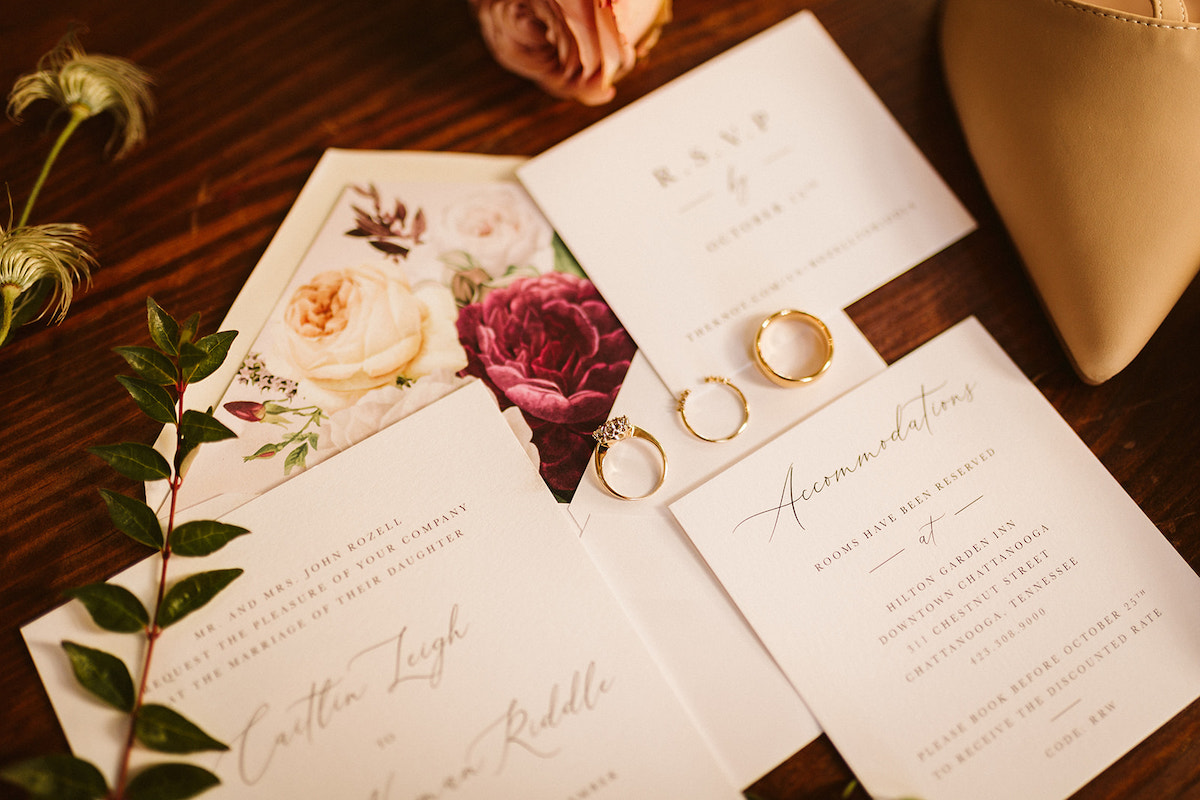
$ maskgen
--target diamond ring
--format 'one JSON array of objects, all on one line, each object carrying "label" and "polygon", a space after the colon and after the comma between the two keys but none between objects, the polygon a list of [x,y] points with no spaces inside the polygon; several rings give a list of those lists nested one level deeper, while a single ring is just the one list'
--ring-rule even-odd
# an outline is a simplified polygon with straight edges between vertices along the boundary
[{"label": "diamond ring", "polygon": [[[665,481],[667,470],[667,457],[663,448],[656,438],[647,432],[631,424],[625,415],[609,419],[592,433],[598,444],[595,454],[595,466],[599,481],[608,492],[618,498],[625,500],[634,500],[648,497],[660,488]],[[661,470],[654,486],[648,491],[641,494],[626,494],[614,488],[609,482],[604,473],[605,460],[610,450],[616,443],[636,438],[648,442],[656,449],[661,461]]]}]

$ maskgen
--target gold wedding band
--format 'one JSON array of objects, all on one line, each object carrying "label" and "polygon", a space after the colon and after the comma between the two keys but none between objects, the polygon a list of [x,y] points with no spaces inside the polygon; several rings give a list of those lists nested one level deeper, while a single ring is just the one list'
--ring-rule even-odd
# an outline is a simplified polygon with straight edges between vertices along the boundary
[{"label": "gold wedding band", "polygon": [[[595,453],[595,465],[598,478],[605,489],[619,499],[632,500],[642,499],[651,495],[663,485],[667,471],[667,456],[662,446],[654,436],[643,430],[630,424],[626,416],[611,418],[591,434],[599,444]],[[652,444],[657,450],[662,460],[661,474],[653,488],[641,495],[627,495],[613,488],[606,479],[603,470],[604,462],[609,450],[614,445],[629,438],[640,438]]]},{"label": "gold wedding band", "polygon": [[[762,321],[756,333],[754,341],[754,359],[761,372],[769,379],[780,386],[791,387],[807,384],[822,375],[831,366],[833,355],[833,339],[829,329],[823,321],[809,313],[793,309],[785,309],[772,314]],[[813,372],[805,375],[789,375],[781,372],[771,366],[764,355],[762,345],[762,339],[769,326],[783,319],[792,319],[808,325],[819,335],[824,347],[824,358],[819,368]]]},{"label": "gold wedding band", "polygon": [[731,440],[744,431],[748,424],[749,418],[749,411],[748,402],[743,392],[727,378],[716,376],[709,376],[704,379],[704,383],[716,383],[724,385],[736,393],[742,405],[742,421],[734,432],[723,437],[711,438],[695,430],[688,420],[685,409],[686,401],[691,392],[690,388],[683,390],[678,398],[677,409],[687,430],[697,437],[705,441],[717,443]]}]

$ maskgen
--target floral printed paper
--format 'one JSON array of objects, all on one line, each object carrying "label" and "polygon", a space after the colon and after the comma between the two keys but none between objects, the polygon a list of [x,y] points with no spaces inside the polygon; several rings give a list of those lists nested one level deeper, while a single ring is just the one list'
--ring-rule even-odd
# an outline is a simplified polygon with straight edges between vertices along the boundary
[{"label": "floral printed paper", "polygon": [[240,437],[203,452],[188,477],[192,503],[227,492],[260,493],[478,378],[487,385],[548,486],[564,501],[573,494],[592,450],[591,431],[605,420],[635,350],[633,341],[524,191],[513,181],[465,183],[354,183],[345,187],[243,361],[216,412]]}]

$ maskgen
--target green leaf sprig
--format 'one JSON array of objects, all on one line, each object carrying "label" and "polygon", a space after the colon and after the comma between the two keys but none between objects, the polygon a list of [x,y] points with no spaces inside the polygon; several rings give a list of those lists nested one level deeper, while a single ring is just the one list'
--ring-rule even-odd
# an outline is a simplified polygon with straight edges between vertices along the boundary
[{"label": "green leaf sprig", "polygon": [[183,409],[186,387],[209,376],[223,364],[236,332],[226,331],[198,337],[199,314],[180,324],[150,298],[146,299],[151,347],[115,347],[136,375],[117,377],[139,408],[154,421],[175,427],[175,452],[171,461],[150,446],[133,442],[89,448],[122,475],[137,481],[168,480],[169,500],[165,527],[147,503],[110,490],[100,489],[114,526],[135,541],[159,551],[161,564],[156,595],[149,609],[134,593],[121,586],[103,581],[69,590],[67,596],[80,602],[98,627],[110,633],[144,635],[146,643],[138,681],[118,656],[77,642],[63,641],[62,646],[78,684],[96,699],[129,717],[118,774],[111,788],[100,770],[82,758],[60,754],[34,758],[0,768],[0,778],[25,789],[31,797],[64,800],[185,800],[219,784],[217,776],[203,768],[183,762],[165,761],[134,772],[130,760],[137,745],[159,753],[178,755],[229,749],[194,723],[167,706],[146,702],[147,683],[156,642],[166,629],[202,608],[242,573],[242,569],[220,569],[196,573],[169,583],[168,565],[173,555],[187,558],[208,556],[248,530],[212,520],[191,521],[175,526],[175,511],[187,457],[200,445],[236,436],[209,413]]}]

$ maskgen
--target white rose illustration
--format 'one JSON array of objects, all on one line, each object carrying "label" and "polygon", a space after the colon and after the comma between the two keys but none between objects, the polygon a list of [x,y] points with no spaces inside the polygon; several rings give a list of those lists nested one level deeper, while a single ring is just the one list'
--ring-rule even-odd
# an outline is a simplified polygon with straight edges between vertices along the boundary
[{"label": "white rose illustration", "polygon": [[444,255],[460,252],[470,255],[478,266],[493,278],[500,277],[509,266],[535,266],[542,270],[549,269],[550,245],[553,231],[549,224],[520,188],[511,184],[498,184],[452,203],[442,211],[438,224],[431,226],[431,233],[438,252]]},{"label": "white rose illustration", "polygon": [[474,379],[461,377],[447,371],[428,376],[409,387],[401,388],[393,385],[381,387],[368,392],[353,405],[333,413],[322,427],[320,439],[339,451],[345,449],[448,394]]},{"label": "white rose illustration", "polygon": [[283,315],[284,340],[282,349],[297,378],[330,395],[344,394],[350,403],[367,390],[393,383],[400,376],[414,380],[438,370],[454,372],[467,366],[466,354],[457,339],[455,301],[447,288],[431,283],[412,289],[404,278],[370,264],[322,272],[294,292]]},{"label": "white rose illustration", "polygon": [[[408,387],[385,386],[368,392],[352,405],[333,413],[321,427],[319,437],[321,447],[309,460],[310,465],[318,462],[359,442],[441,398],[475,379],[461,377],[449,372],[441,372],[429,376]],[[532,442],[532,430],[517,407],[513,406],[501,413],[536,469],[540,465],[538,450]]]}]

